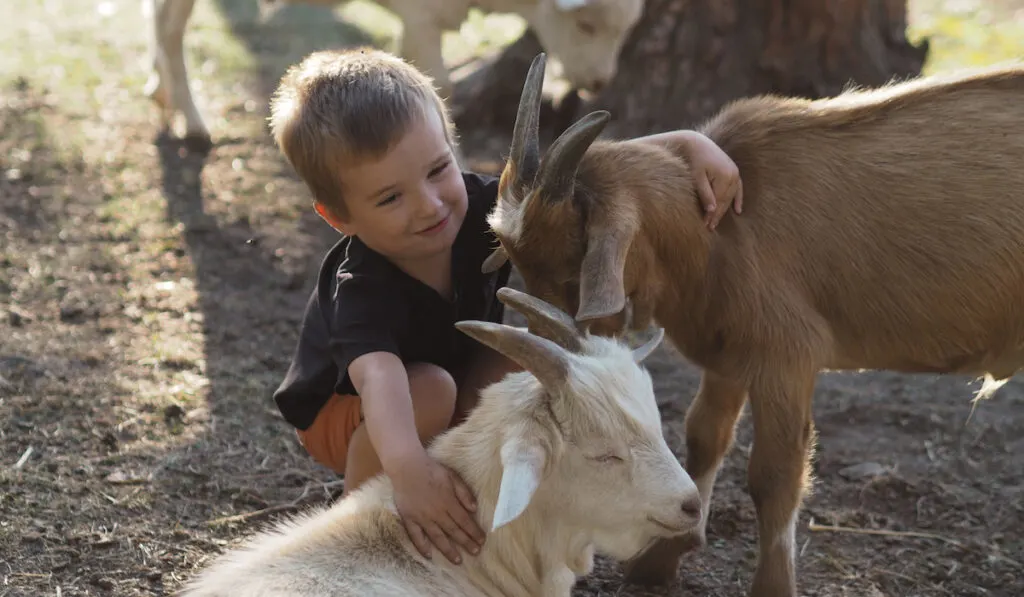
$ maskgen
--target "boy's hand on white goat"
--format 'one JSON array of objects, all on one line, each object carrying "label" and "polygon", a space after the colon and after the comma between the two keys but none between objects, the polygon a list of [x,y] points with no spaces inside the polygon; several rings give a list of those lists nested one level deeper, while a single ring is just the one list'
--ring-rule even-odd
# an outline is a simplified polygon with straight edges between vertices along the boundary
[{"label": "boy's hand on white goat", "polygon": [[405,463],[401,470],[392,475],[395,505],[412,542],[425,558],[431,558],[431,544],[436,547],[454,564],[461,564],[461,556],[456,544],[473,554],[477,554],[485,538],[485,534],[471,513],[476,511],[476,503],[472,492],[458,474],[431,458],[424,451],[423,458]]}]

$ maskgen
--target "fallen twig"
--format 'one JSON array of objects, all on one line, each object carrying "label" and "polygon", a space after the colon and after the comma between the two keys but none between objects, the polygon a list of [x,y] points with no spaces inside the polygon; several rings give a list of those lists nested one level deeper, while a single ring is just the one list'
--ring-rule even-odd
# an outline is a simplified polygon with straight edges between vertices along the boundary
[{"label": "fallen twig", "polygon": [[34,450],[33,446],[29,446],[24,452],[16,463],[13,468],[17,470],[23,467],[30,457]]},{"label": "fallen twig", "polygon": [[296,510],[304,504],[312,489],[318,485],[329,499],[331,489],[343,486],[344,479],[327,483],[307,484],[304,488],[302,494],[291,502],[271,506],[258,510],[240,514],[218,518],[207,521],[206,525],[211,527],[240,522],[246,522],[274,514]]},{"label": "fallen twig", "polygon": [[[846,533],[900,537],[933,539],[945,542],[967,551],[967,546],[960,541],[933,533],[910,531],[897,531],[881,529],[867,529],[817,524],[812,518],[807,526],[809,531],[825,531]],[[995,552],[995,550],[990,549],[990,556],[1020,569],[1024,568],[1022,564],[1012,559]]]},{"label": "fallen twig", "polygon": [[816,524],[812,518],[808,525],[809,531],[823,531],[840,532],[860,534],[889,536],[896,537],[903,537],[926,538],[940,540],[959,547],[964,548],[962,543],[954,539],[935,534],[923,532],[905,531],[897,531],[881,529],[868,529]]}]

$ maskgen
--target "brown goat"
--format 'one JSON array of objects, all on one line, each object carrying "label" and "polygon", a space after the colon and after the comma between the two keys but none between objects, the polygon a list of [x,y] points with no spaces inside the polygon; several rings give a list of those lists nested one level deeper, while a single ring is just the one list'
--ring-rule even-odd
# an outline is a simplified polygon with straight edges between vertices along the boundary
[{"label": "brown goat", "polygon": [[661,542],[627,565],[627,579],[648,584],[673,580],[682,552],[702,546],[713,484],[745,400],[750,397],[755,437],[748,470],[749,490],[757,512],[760,552],[750,591],[754,597],[796,596],[795,524],[809,476],[807,463],[814,439],[811,405],[816,374],[823,369],[884,369],[905,372],[985,375],[981,395],[994,390],[1024,365],[1024,66],[985,69],[974,73],[919,79],[815,101],[765,96],[732,102],[701,129],[737,163],[744,185],[744,216],[726,218],[714,232],[705,228],[686,161],[670,146],[638,140],[595,140],[610,117],[607,112],[591,112],[563,133],[540,160],[537,136],[538,110],[545,58],[539,55],[524,86],[509,159],[501,177],[500,198],[489,220],[501,243],[484,268],[512,259],[529,292],[571,313],[598,333],[617,334],[628,324],[640,330],[656,320],[685,357],[704,369],[700,388],[686,415],[687,468],[700,490],[704,517],[700,529],[684,540]]}]

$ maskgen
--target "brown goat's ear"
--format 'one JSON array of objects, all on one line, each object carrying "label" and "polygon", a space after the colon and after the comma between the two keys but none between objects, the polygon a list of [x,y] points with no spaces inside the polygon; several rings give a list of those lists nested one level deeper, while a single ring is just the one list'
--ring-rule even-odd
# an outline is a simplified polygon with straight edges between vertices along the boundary
[{"label": "brown goat's ear", "polygon": [[588,227],[587,246],[581,265],[579,307],[575,319],[581,322],[610,316],[620,313],[626,306],[624,275],[626,260],[634,232],[626,226],[605,226],[594,225]]},{"label": "brown goat's ear", "polygon": [[481,267],[481,272],[485,274],[489,274],[501,268],[508,260],[508,256],[504,248],[499,246],[486,258]]},{"label": "brown goat's ear", "polygon": [[589,113],[574,123],[557,138],[548,149],[536,178],[536,190],[545,200],[554,201],[569,197],[573,192],[578,168],[587,150],[600,134],[610,119],[610,113],[602,110]]}]

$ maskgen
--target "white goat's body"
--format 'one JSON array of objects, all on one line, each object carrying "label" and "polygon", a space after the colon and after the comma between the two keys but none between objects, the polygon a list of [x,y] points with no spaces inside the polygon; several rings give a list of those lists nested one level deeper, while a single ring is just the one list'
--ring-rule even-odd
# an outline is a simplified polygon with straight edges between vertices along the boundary
[{"label": "white goat's body", "polygon": [[[622,560],[633,556],[655,540],[688,532],[699,522],[700,500],[696,487],[665,443],[649,374],[636,365],[660,340],[660,336],[636,352],[603,338],[571,339],[572,351],[523,331],[493,323],[459,322],[460,329],[523,364],[530,371],[511,374],[481,392],[481,401],[465,422],[435,439],[428,453],[460,475],[476,496],[478,522],[490,531],[478,555],[463,553],[463,563],[454,566],[435,548],[432,559],[423,558],[410,541],[396,512],[391,480],[381,474],[329,508],[303,514],[258,535],[246,545],[220,557],[186,586],[180,597],[402,597],[406,596],[503,597],[568,597],[577,578],[591,572],[595,551]],[[515,291],[501,290],[498,298],[515,298]]]},{"label": "white goat's body", "polygon": [[[562,60],[564,75],[574,87],[595,89],[607,83],[615,73],[619,53],[627,35],[641,16],[645,0],[374,0],[378,4],[394,13],[403,23],[400,54],[435,80],[444,98],[451,95],[451,82],[442,57],[442,32],[459,30],[471,7],[494,13],[513,13],[521,16],[536,33],[542,45]],[[186,138],[200,146],[209,146],[210,138],[208,128],[193,100],[184,60],[183,37],[195,0],[143,0],[143,11],[151,20],[149,44],[154,66],[144,92],[161,106],[164,125],[169,130],[174,114],[181,111],[186,121]],[[299,4],[336,5],[349,0],[251,0],[269,5]]]}]

